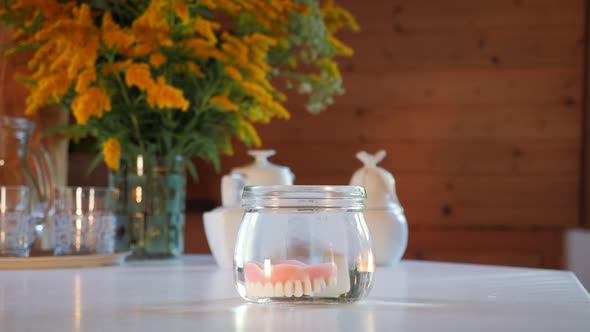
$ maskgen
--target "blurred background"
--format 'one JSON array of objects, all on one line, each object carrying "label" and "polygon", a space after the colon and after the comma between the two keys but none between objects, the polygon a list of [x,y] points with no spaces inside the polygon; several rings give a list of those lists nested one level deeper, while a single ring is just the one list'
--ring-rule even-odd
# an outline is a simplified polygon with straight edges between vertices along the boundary
[{"label": "blurred background", "polygon": [[[278,151],[271,161],[292,168],[296,184],[347,184],[354,171],[362,165],[354,156],[358,150],[376,151],[384,148],[389,154],[380,165],[393,173],[397,181],[397,191],[409,222],[410,236],[405,258],[532,267],[573,269],[584,282],[590,284],[590,234],[583,227],[590,227],[590,196],[586,192],[589,187],[590,164],[588,108],[588,39],[586,33],[589,18],[585,0],[374,0],[370,1],[340,0],[339,4],[351,11],[362,27],[361,34],[340,34],[341,38],[356,50],[354,57],[340,59],[346,91],[326,112],[316,115],[307,114],[296,94],[290,96],[287,107],[292,113],[291,121],[275,121],[269,126],[259,126],[264,147]],[[202,223],[202,213],[220,204],[220,178],[232,168],[250,161],[244,146],[236,143],[234,156],[223,158],[220,174],[208,163],[198,162],[199,181],[189,183],[187,196],[186,253],[209,253]],[[93,156],[71,150],[68,161],[57,162],[60,173],[73,185],[107,185],[107,170],[101,167],[88,177],[87,170]],[[12,60],[2,59],[1,112],[22,113],[25,91],[12,78]]]}]

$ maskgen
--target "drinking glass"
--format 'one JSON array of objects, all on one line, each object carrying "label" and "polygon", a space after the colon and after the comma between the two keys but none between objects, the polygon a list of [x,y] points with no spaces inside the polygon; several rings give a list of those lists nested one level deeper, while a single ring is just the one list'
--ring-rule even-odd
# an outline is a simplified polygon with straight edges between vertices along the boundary
[{"label": "drinking glass", "polygon": [[31,217],[31,195],[30,188],[26,186],[0,186],[0,256],[29,256],[31,243],[36,239],[33,222],[34,218]]},{"label": "drinking glass", "polygon": [[118,191],[110,188],[96,187],[57,187],[55,194],[55,207],[56,211],[55,224],[55,255],[102,254],[110,254],[114,252],[115,244],[115,230],[116,226],[115,207]]}]

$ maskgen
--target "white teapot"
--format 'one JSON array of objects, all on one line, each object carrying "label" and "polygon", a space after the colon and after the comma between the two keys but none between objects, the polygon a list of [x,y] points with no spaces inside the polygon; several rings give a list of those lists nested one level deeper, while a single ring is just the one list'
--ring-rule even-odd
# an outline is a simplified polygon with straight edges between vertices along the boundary
[{"label": "white teapot", "polygon": [[374,253],[377,265],[394,265],[400,260],[406,249],[408,238],[408,230],[406,218],[395,189],[395,180],[392,174],[386,170],[376,165],[384,159],[387,153],[383,150],[379,150],[374,156],[364,151],[358,152],[356,156],[364,165],[361,169],[357,170],[352,177],[350,183],[352,185],[365,187],[367,194],[365,214],[366,221],[373,239]]},{"label": "white teapot", "polygon": [[203,214],[205,231],[209,246],[218,265],[223,268],[232,268],[235,242],[244,210],[241,206],[241,195],[244,187],[248,185],[293,185],[294,175],[288,167],[271,164],[267,158],[275,154],[275,150],[249,150],[248,154],[255,158],[254,163],[232,169],[229,174],[222,176],[221,186],[222,206]]}]

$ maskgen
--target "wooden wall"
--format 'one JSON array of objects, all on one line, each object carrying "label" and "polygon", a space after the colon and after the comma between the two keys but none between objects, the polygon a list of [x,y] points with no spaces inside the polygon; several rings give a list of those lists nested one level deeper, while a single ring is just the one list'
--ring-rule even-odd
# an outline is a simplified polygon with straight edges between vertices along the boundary
[{"label": "wooden wall", "polygon": [[[346,184],[360,164],[354,157],[356,151],[386,149],[389,153],[382,165],[396,175],[399,196],[406,210],[411,232],[407,257],[440,260],[545,267],[562,267],[564,228],[578,225],[580,218],[581,161],[585,6],[582,0],[339,0],[341,4],[353,12],[362,27],[361,34],[344,33],[340,36],[357,50],[355,56],[341,61],[347,92],[326,112],[316,116],[305,113],[299,96],[291,96],[288,106],[294,116],[289,122],[279,121],[260,127],[264,147],[279,151],[273,161],[290,167],[296,175],[296,184]],[[199,162],[200,183],[190,183],[186,243],[188,252],[208,252],[199,207],[218,205],[220,177],[209,165]],[[72,156],[70,182],[98,184],[105,182],[104,172],[89,178],[84,177],[84,158]],[[242,146],[237,145],[235,156],[224,158],[222,173],[249,160]]]},{"label": "wooden wall", "polygon": [[[396,175],[399,196],[406,210],[411,230],[408,256],[429,259],[532,266],[561,267],[563,227],[577,226],[579,219],[584,13],[584,0],[374,0],[369,3],[355,0],[340,0],[358,19],[363,31],[359,34],[345,34],[341,37],[356,49],[355,57],[341,60],[347,92],[325,114],[307,115],[297,95],[291,97],[289,108],[293,114],[292,120],[260,127],[265,148],[275,148],[279,153],[271,160],[292,167],[298,184],[346,184],[360,163],[354,157],[356,151],[386,149],[389,155],[381,165]],[[190,197],[219,199],[219,177],[205,167],[201,184],[189,187]],[[224,171],[249,159],[241,153],[224,161]]]},{"label": "wooden wall", "polygon": [[[45,109],[41,112],[29,118],[36,123],[36,129],[31,144],[37,146],[42,142],[51,157],[53,164],[54,180],[56,184],[62,185],[66,184],[68,175],[68,162],[67,158],[68,150],[68,143],[67,139],[57,136],[44,137],[42,140],[40,134],[44,129],[67,124],[68,120],[68,111],[58,106],[45,107]],[[5,114],[13,116],[23,116],[27,91],[24,86],[14,80],[14,76],[18,69],[18,63],[28,59],[23,54],[16,57],[4,57],[2,53],[4,48],[0,48],[0,115]],[[10,45],[12,30],[4,28],[0,24],[0,46]]]}]

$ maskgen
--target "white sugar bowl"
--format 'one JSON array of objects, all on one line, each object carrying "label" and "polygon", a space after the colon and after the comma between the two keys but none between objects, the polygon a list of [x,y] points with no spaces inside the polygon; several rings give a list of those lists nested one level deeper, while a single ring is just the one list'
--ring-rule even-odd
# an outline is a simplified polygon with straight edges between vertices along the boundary
[{"label": "white sugar bowl", "polygon": [[396,192],[395,180],[392,174],[386,170],[376,165],[386,157],[385,150],[380,150],[374,156],[364,151],[358,152],[356,156],[364,165],[361,169],[357,170],[351,178],[350,185],[364,186],[367,194],[365,214],[365,218],[373,239],[373,247],[376,263],[385,266],[390,266],[398,263],[406,250],[408,238],[408,228],[406,218]]}]

